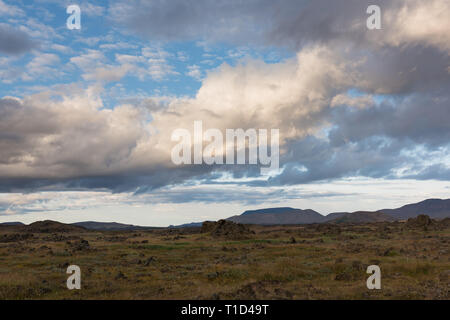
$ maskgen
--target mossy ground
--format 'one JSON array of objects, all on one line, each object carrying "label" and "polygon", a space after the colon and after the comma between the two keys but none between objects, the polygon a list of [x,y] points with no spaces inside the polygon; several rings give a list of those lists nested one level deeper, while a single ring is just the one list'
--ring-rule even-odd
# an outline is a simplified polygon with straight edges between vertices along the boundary
[{"label": "mossy ground", "polygon": [[[428,231],[418,229],[410,230],[401,223],[377,223],[357,226],[335,226],[327,228],[316,226],[250,227],[255,233],[245,240],[216,239],[198,230],[161,230],[130,232],[94,232],[59,234],[34,233],[32,238],[0,243],[0,299],[449,299],[449,281],[450,259],[449,248],[450,228]],[[379,265],[382,273],[382,290],[368,290],[366,286],[366,267],[373,264]],[[72,264],[80,266],[82,274],[82,290],[67,290],[67,266]],[[0,234],[15,234],[14,229],[2,228]],[[89,241],[89,248],[77,246],[81,239]]]}]

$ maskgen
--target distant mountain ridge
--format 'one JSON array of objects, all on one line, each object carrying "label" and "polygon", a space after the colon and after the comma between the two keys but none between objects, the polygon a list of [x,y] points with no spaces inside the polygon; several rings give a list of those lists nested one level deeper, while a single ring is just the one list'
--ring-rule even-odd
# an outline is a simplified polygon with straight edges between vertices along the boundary
[{"label": "distant mountain ridge", "polygon": [[[387,221],[404,220],[422,215],[427,215],[433,219],[441,219],[450,218],[450,199],[429,199],[416,203],[410,204],[394,209],[384,209],[376,211],[339,212],[331,213],[325,216],[311,209],[302,210],[289,207],[267,208],[255,210],[247,210],[240,215],[236,215],[228,218],[226,220],[238,223],[247,224],[272,225],[309,224],[320,223],[363,223]],[[82,231],[86,229],[90,230],[109,231],[123,231],[127,230],[132,231],[161,229],[158,227],[148,227],[112,222],[108,223],[102,222],[88,221],[69,224],[63,224],[58,222],[48,221],[41,221],[26,225],[20,222],[10,222],[0,223],[0,227],[16,227],[31,232],[46,230],[62,231],[66,229]],[[186,228],[201,227],[204,222],[196,222],[175,226],[169,226],[169,228]]]},{"label": "distant mountain ridge", "polygon": [[127,224],[123,224],[114,222],[100,222],[90,221],[86,221],[84,222],[72,223],[71,225],[82,227],[89,230],[115,231],[134,230],[146,230],[155,229],[155,227],[146,227]]},{"label": "distant mountain ridge", "polygon": [[326,216],[326,222],[333,223],[362,223],[373,222],[392,221],[397,220],[391,216],[386,214],[382,212],[375,212],[357,211],[359,212],[347,213],[333,213]]},{"label": "distant mountain ridge", "polygon": [[0,226],[23,226],[26,225],[21,222],[6,222],[4,223],[0,223]]},{"label": "distant mountain ridge", "polygon": [[441,199],[429,199],[418,203],[406,205],[396,209],[385,209],[373,212],[369,211],[345,212],[337,212],[324,216],[314,210],[308,209],[304,210],[287,207],[273,208],[268,208],[256,210],[250,210],[246,211],[240,215],[230,217],[227,220],[238,223],[249,224],[272,225],[300,224],[323,223],[362,223],[388,221],[403,220],[416,217],[422,214],[427,215],[434,219],[441,219],[450,217],[450,199],[443,200]]},{"label": "distant mountain ridge", "polygon": [[291,208],[285,207],[287,208],[273,208],[257,210],[247,211],[241,215],[228,218],[227,220],[238,223],[247,224],[273,225],[276,224],[303,224],[320,223],[325,222],[326,218],[314,210],[309,209],[305,210]]},{"label": "distant mountain ridge", "polygon": [[396,219],[407,219],[416,217],[421,214],[425,214],[434,219],[441,219],[445,218],[450,217],[450,199],[443,200],[441,199],[428,199],[421,202],[413,204],[409,204],[396,209],[385,209],[377,211],[382,212],[391,216]]},{"label": "distant mountain ridge", "polygon": [[201,228],[203,224],[203,222],[192,222],[194,223],[190,223],[174,226],[175,225],[171,225],[167,228],[172,228],[176,229],[183,228]]},{"label": "distant mountain ridge", "polygon": [[272,213],[270,214],[284,213],[297,210],[301,210],[300,209],[296,209],[289,207],[280,207],[276,208],[271,208],[255,210],[250,210],[246,211],[241,215],[260,214],[265,214]]}]

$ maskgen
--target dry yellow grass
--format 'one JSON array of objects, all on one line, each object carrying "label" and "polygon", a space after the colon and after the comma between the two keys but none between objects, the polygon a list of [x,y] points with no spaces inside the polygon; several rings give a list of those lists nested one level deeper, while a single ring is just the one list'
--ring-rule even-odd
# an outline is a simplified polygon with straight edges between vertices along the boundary
[{"label": "dry yellow grass", "polygon": [[[210,237],[207,233],[201,234],[199,230],[163,230],[132,232],[99,232],[50,234],[36,233],[30,239],[0,243],[0,299],[358,299],[448,299],[450,262],[449,247],[450,231],[448,227],[433,230],[407,229],[403,223],[379,223],[356,226],[324,226],[251,227],[255,233],[245,240],[230,240]],[[382,290],[371,291],[366,288],[366,267],[372,264],[380,265],[382,273]],[[66,267],[71,264],[79,265],[82,271],[82,289],[69,291],[66,287]],[[0,234],[14,234],[15,230],[3,228]],[[89,249],[80,245],[80,239],[89,241]]]}]

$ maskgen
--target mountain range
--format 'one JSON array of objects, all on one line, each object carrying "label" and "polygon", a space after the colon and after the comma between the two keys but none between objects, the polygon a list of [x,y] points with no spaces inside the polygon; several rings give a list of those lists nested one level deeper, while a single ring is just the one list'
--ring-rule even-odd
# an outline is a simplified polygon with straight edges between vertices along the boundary
[{"label": "mountain range", "polygon": [[450,207],[450,199],[445,200],[437,199],[430,199],[414,204],[409,204],[397,209],[384,209],[377,212],[382,212],[393,217],[397,219],[407,219],[415,217],[421,214],[425,214],[429,216],[434,219],[441,219],[449,217]]},{"label": "mountain range", "polygon": [[240,215],[231,217],[227,219],[234,222],[248,224],[273,225],[299,224],[322,223],[361,223],[387,221],[405,220],[423,214],[427,215],[431,218],[436,219],[441,219],[450,217],[450,199],[443,200],[441,199],[430,199],[417,203],[411,204],[395,209],[385,209],[372,212],[368,211],[346,212],[329,213],[326,217],[311,209],[303,210],[286,207],[282,208],[269,208],[258,210],[247,211]]},{"label": "mountain range", "polygon": [[132,225],[128,224],[124,224],[113,222],[103,222],[88,221],[84,222],[80,222],[71,224],[73,225],[85,228],[91,230],[117,231],[126,230],[142,230],[157,229],[154,227],[148,227]]},{"label": "mountain range", "polygon": [[[339,212],[331,213],[325,216],[311,209],[302,210],[289,207],[269,208],[245,211],[240,215],[236,215],[225,219],[233,222],[245,224],[272,225],[286,225],[324,223],[362,223],[406,220],[422,214],[427,215],[431,218],[436,219],[450,218],[450,199],[429,199],[418,203],[410,204],[394,209],[384,209],[376,211]],[[115,231],[134,230],[143,230],[160,229],[153,227],[147,227],[111,222],[107,223],[101,222],[88,221],[84,222],[73,223],[72,226],[76,227],[80,227],[91,230]],[[199,222],[173,226],[169,226],[169,228],[178,228],[201,227],[203,222]],[[25,224],[18,222],[10,222],[6,223],[0,223],[0,226],[20,226]]]},{"label": "mountain range", "polygon": [[291,208],[269,208],[266,209],[247,211],[240,215],[228,218],[227,220],[238,223],[247,224],[273,225],[286,224],[306,224],[326,222],[326,217],[311,209],[304,210]]}]

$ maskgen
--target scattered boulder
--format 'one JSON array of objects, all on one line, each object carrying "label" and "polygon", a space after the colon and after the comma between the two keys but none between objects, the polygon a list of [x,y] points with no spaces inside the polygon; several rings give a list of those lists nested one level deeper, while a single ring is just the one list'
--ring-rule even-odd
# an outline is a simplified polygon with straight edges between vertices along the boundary
[{"label": "scattered boulder", "polygon": [[224,238],[230,240],[237,240],[248,239],[254,232],[250,230],[248,226],[241,224],[225,220],[220,220],[217,222],[204,222],[201,231],[203,233],[210,233],[212,237],[217,238]]},{"label": "scattered boulder", "polygon": [[74,242],[68,242],[69,246],[71,247],[73,251],[87,251],[91,249],[89,242],[87,240],[81,239],[81,240]]},{"label": "scattered boulder", "polygon": [[340,273],[335,276],[335,280],[338,281],[349,281],[353,279],[353,277],[351,273],[349,272],[342,272]]},{"label": "scattered boulder", "polygon": [[387,249],[383,252],[382,256],[391,257],[398,255],[398,254],[393,247],[391,247]]},{"label": "scattered boulder", "polygon": [[144,263],[144,266],[148,266],[156,261],[156,258],[152,256],[153,257],[149,257]]},{"label": "scattered boulder", "polygon": [[205,233],[212,232],[216,227],[217,223],[212,221],[204,221],[201,228],[201,233]]},{"label": "scattered boulder", "polygon": [[0,243],[5,243],[23,241],[28,240],[32,238],[33,238],[33,234],[29,234],[28,233],[24,234],[4,234],[1,236],[0,237]]},{"label": "scattered boulder", "polygon": [[70,265],[69,262],[66,262],[58,264],[58,268],[66,270]]},{"label": "scattered boulder", "polygon": [[443,283],[450,285],[450,270],[446,270],[442,272],[439,275],[439,280]]},{"label": "scattered boulder", "polygon": [[450,226],[450,218],[446,218],[439,221],[439,226],[443,229],[449,228]]},{"label": "scattered boulder", "polygon": [[115,280],[123,280],[127,279],[127,278],[123,272],[121,271],[119,271],[115,277]]},{"label": "scattered boulder", "polygon": [[246,300],[258,300],[265,299],[276,300],[280,299],[285,300],[292,300],[294,296],[292,292],[281,288],[281,283],[277,281],[273,280],[274,281],[259,281],[250,283],[243,286],[239,289],[231,294],[226,298]]},{"label": "scattered boulder", "polygon": [[222,251],[227,252],[233,252],[237,251],[237,248],[232,247],[228,247],[224,246],[223,248],[222,246]]},{"label": "scattered boulder", "polygon": [[420,229],[427,230],[434,226],[435,222],[427,215],[420,215],[415,218],[410,218],[406,223],[406,228],[411,229]]},{"label": "scattered boulder", "polygon": [[115,235],[110,237],[105,237],[105,239],[104,240],[108,242],[126,242],[128,239],[128,237],[123,236],[119,236]]},{"label": "scattered boulder", "polygon": [[43,237],[42,240],[46,241],[55,242],[61,242],[66,241],[72,239],[72,237],[62,236],[64,235],[54,233],[48,236]]},{"label": "scattered boulder", "polygon": [[49,247],[45,245],[42,246],[37,249],[37,251],[40,255],[44,254],[42,255],[53,255],[53,250]]},{"label": "scattered boulder", "polygon": [[215,272],[207,274],[208,281],[209,280],[213,280],[219,277],[219,273],[218,272]]},{"label": "scattered boulder", "polygon": [[328,223],[326,224],[319,224],[315,225],[315,230],[316,232],[320,232],[326,235],[337,235],[341,233],[341,229],[340,226],[334,224],[330,224]]},{"label": "scattered boulder", "polygon": [[365,266],[361,261],[357,260],[356,260],[352,262],[352,269],[359,272],[364,272],[365,270]]}]

